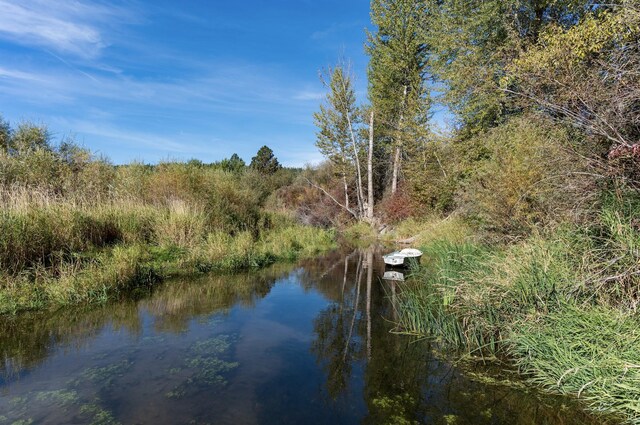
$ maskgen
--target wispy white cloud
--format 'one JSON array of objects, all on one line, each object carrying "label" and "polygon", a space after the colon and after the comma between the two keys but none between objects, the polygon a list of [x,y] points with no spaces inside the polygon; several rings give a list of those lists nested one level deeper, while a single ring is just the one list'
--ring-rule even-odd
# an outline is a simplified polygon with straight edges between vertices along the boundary
[{"label": "wispy white cloud", "polygon": [[68,1],[24,0],[17,1],[11,0],[0,0],[0,37],[4,38],[23,45],[43,47],[62,53],[67,53],[86,58],[95,57],[108,43],[105,39],[101,30],[102,26],[116,18],[122,19],[128,12],[117,7],[104,5],[97,2],[86,2],[78,0]]},{"label": "wispy white cloud", "polygon": [[24,72],[19,70],[13,70],[2,67],[0,67],[0,79],[4,78],[7,79],[21,80],[35,82],[41,82],[46,81],[46,77],[45,79],[40,75],[28,72]]},{"label": "wispy white cloud", "polygon": [[[307,89],[310,83],[303,81],[297,82],[289,81],[276,71],[269,72],[263,67],[219,64],[216,69],[211,69],[205,74],[188,79],[140,79],[118,74],[91,75],[61,59],[66,66],[62,68],[42,70],[37,69],[0,67],[0,88],[4,94],[10,94],[21,101],[34,103],[42,101],[45,94],[50,107],[54,104],[73,104],[89,101],[112,102],[118,104],[121,109],[149,110],[153,111],[177,109],[183,112],[192,111],[202,112],[207,111],[226,114],[239,113],[265,114],[271,116],[286,116],[293,124],[299,121],[308,122],[310,101],[321,99],[322,93]],[[6,97],[0,94],[0,100]]]},{"label": "wispy white cloud", "polygon": [[318,101],[324,99],[325,93],[321,91],[306,90],[302,90],[294,94],[293,97],[294,100],[305,101]]},{"label": "wispy white cloud", "polygon": [[[0,113],[11,120],[36,119],[50,123],[54,131],[64,134],[71,131],[118,161],[131,157],[131,152],[144,152],[148,160],[157,160],[162,155],[219,159],[236,151],[250,159],[255,147],[267,143],[277,149],[281,163],[298,166],[322,160],[308,136],[312,128],[312,114],[323,95],[316,74],[306,75],[278,63],[225,56],[200,55],[146,35],[147,26],[151,35],[168,16],[175,17],[192,27],[198,25],[209,27],[213,24],[196,14],[176,14],[174,10],[159,11],[152,6],[137,10],[138,0],[0,0],[0,40],[9,42],[10,48],[1,47],[6,60],[0,63]],[[320,40],[346,28],[339,25],[315,36]],[[215,22],[216,27],[226,28],[235,22]],[[237,23],[239,31],[246,27],[245,21]],[[145,23],[134,27],[123,25],[128,23]]]},{"label": "wispy white cloud", "polygon": [[[73,127],[78,133],[91,136],[97,136],[113,143],[126,146],[132,144],[152,148],[164,152],[183,154],[193,154],[207,152],[209,149],[203,149],[194,144],[192,136],[181,135],[177,134],[170,137],[162,135],[145,132],[139,132],[117,128],[108,124],[79,120],[70,122]],[[181,142],[180,139],[188,139],[188,142]]]}]

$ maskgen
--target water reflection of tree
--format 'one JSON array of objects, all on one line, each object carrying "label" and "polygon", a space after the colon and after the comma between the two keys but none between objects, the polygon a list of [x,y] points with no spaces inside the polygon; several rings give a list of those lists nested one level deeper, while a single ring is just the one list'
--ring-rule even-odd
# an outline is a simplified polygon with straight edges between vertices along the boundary
[{"label": "water reflection of tree", "polygon": [[136,302],[129,300],[123,300],[117,304],[117,309],[110,305],[87,308],[62,309],[54,312],[49,311],[41,312],[27,312],[14,317],[10,316],[4,316],[0,318],[0,356],[0,381],[10,379],[23,370],[37,365],[46,359],[55,348],[62,347],[78,350],[89,345],[95,336],[106,326],[110,326],[114,329],[124,329],[134,336],[139,334],[142,326],[137,313]]},{"label": "water reflection of tree", "polygon": [[[344,259],[344,266],[341,289],[339,299],[335,300],[335,294],[331,293],[330,299],[334,300],[327,309],[321,312],[314,322],[314,329],[317,337],[312,344],[311,350],[321,362],[327,374],[327,389],[330,397],[334,399],[347,392],[352,369],[352,363],[355,359],[359,349],[357,341],[353,337],[353,332],[357,316],[361,277],[362,253],[357,253],[355,276],[349,275],[349,265],[354,253]],[[336,275],[332,273],[328,276],[332,282],[337,282],[333,279]],[[320,279],[318,289],[322,290],[322,283],[325,279]]]},{"label": "water reflection of tree", "polygon": [[[324,369],[327,376],[327,394],[334,400],[348,394],[355,363],[361,363],[364,368],[365,384],[364,395],[369,411],[367,422],[383,422],[392,418],[386,416],[386,404],[379,401],[394,400],[393,414],[397,416],[398,412],[411,419],[420,417],[423,387],[427,380],[427,352],[424,347],[410,344],[410,340],[390,333],[392,325],[388,320],[393,311],[384,283],[378,277],[383,266],[378,263],[373,248],[355,252],[341,260],[342,267],[332,267],[331,272],[316,282],[316,287],[333,302],[315,319],[314,328],[316,338],[311,349]],[[341,289],[337,294],[336,287]]]},{"label": "water reflection of tree", "polygon": [[182,332],[186,330],[192,320],[202,317],[208,317],[213,313],[225,314],[232,307],[236,305],[253,306],[257,300],[264,298],[270,291],[278,277],[291,271],[292,265],[278,265],[259,273],[249,272],[223,276],[215,276],[211,275],[195,280],[179,281],[165,287],[161,292],[142,302],[140,307],[152,313],[154,320],[154,328],[160,332]]},{"label": "water reflection of tree", "polygon": [[206,317],[218,312],[223,313],[235,304],[250,305],[268,294],[276,280],[293,269],[293,265],[280,265],[258,272],[221,276],[208,275],[198,279],[169,281],[138,301],[128,298],[103,306],[77,307],[50,311],[21,314],[15,317],[7,316],[0,317],[0,382],[10,380],[22,371],[40,364],[56,350],[62,347],[74,350],[79,350],[91,344],[95,337],[106,329],[123,330],[133,338],[140,338],[143,325],[142,314],[151,313],[154,329],[164,332],[183,332],[193,318]]}]

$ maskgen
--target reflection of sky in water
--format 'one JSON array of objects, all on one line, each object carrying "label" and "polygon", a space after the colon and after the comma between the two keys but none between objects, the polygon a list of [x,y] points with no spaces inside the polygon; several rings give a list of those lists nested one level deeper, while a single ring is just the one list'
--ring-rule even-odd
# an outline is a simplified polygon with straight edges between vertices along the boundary
[{"label": "reflection of sky in water", "polygon": [[23,423],[92,423],[99,424],[138,423],[160,424],[181,423],[252,424],[309,423],[396,423],[579,424],[589,419],[565,405],[567,400],[536,397],[517,389],[471,382],[451,366],[432,357],[428,345],[390,333],[392,310],[387,294],[392,293],[391,283],[379,279],[383,272],[378,264],[370,282],[362,261],[366,253],[354,253],[345,267],[344,257],[336,255],[311,262],[298,269],[282,265],[266,271],[223,277],[208,276],[191,282],[169,282],[144,299],[84,310],[73,309],[43,314],[30,314],[5,320],[4,333],[0,334],[0,351],[5,361],[0,386],[0,424]]}]

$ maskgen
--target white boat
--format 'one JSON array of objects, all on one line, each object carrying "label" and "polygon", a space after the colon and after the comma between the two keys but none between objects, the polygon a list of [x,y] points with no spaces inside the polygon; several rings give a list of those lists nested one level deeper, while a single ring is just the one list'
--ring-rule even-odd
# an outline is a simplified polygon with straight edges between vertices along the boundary
[{"label": "white boat", "polygon": [[383,258],[386,265],[394,267],[401,267],[408,266],[410,262],[419,263],[420,258],[423,254],[420,250],[409,248],[383,255]]},{"label": "white boat", "polygon": [[385,280],[394,281],[398,281],[402,282],[406,279],[404,279],[404,275],[402,272],[396,271],[385,271],[383,278]]}]

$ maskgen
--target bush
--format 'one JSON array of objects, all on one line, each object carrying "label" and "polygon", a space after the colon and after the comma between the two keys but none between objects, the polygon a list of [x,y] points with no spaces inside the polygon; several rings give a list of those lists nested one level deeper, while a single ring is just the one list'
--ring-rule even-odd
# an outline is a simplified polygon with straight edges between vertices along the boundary
[{"label": "bush", "polygon": [[469,152],[465,151],[458,151],[458,144],[452,141],[435,138],[435,139],[424,144],[419,150],[412,152],[410,158],[403,166],[406,179],[406,191],[415,205],[419,205],[419,209],[435,213],[448,213],[456,208],[455,193],[460,183],[464,178],[465,165]]},{"label": "bush", "polygon": [[378,214],[383,219],[385,223],[396,223],[414,216],[414,203],[404,186],[400,186],[395,194],[388,193],[377,206]]},{"label": "bush", "polygon": [[529,115],[516,118],[482,136],[482,144],[486,150],[486,157],[476,162],[468,180],[459,192],[458,201],[465,215],[484,229],[503,235],[526,235],[535,225],[559,222],[581,201],[583,189],[592,182],[581,173],[583,163],[578,156],[569,151],[570,137],[566,131],[543,118]]}]

